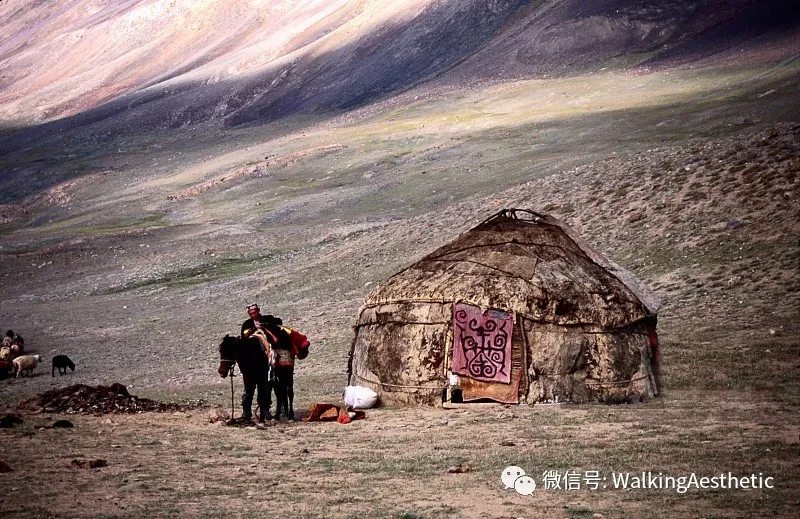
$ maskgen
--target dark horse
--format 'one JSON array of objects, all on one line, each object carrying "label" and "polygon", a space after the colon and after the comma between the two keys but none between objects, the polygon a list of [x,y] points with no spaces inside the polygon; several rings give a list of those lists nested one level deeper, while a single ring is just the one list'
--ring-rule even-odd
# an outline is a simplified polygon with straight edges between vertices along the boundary
[{"label": "dark horse", "polygon": [[260,412],[259,422],[271,419],[270,413],[272,385],[269,380],[270,367],[268,359],[258,339],[254,337],[243,338],[226,335],[219,346],[220,358],[219,373],[224,379],[231,372],[234,364],[238,364],[241,371],[245,390],[242,399],[242,420],[252,421],[252,403],[255,391],[259,391],[257,400]]}]

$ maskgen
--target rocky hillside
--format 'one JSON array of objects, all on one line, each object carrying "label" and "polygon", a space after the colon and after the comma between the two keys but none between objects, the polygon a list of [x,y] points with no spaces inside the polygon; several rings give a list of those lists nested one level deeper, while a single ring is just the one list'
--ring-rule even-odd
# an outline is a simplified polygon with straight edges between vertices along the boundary
[{"label": "rocky hillside", "polygon": [[[799,332],[794,318],[800,311],[797,277],[798,198],[800,194],[800,127],[784,125],[762,131],[656,147],[640,153],[617,154],[486,196],[473,196],[403,220],[378,213],[365,220],[337,219],[320,224],[280,225],[261,231],[246,225],[215,224],[167,226],[155,221],[124,230],[96,229],[67,240],[57,235],[7,235],[2,243],[4,321],[29,334],[30,347],[43,352],[67,352],[82,359],[77,381],[97,385],[109,377],[136,388],[198,386],[213,381],[215,339],[235,330],[245,304],[253,298],[313,337],[316,353],[300,366],[303,376],[335,388],[343,376],[353,321],[363,297],[374,285],[504,207],[524,207],[554,214],[566,220],[594,246],[637,274],[664,298],[660,319],[667,388],[756,388],[780,390],[787,398],[796,398],[796,363],[791,360]],[[49,381],[43,376],[18,389],[23,392]],[[178,330],[191,321],[193,333],[185,336]],[[346,196],[336,202],[347,208]],[[170,363],[157,362],[166,355]]]}]

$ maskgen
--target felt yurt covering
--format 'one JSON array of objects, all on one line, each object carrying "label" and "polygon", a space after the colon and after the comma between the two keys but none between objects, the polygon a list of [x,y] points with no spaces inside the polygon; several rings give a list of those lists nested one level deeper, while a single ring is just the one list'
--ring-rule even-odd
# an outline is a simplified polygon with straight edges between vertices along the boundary
[{"label": "felt yurt covering", "polygon": [[596,252],[564,223],[550,216],[526,210],[505,209],[377,286],[366,298],[359,312],[348,365],[349,383],[373,388],[383,404],[440,404],[450,395],[460,393],[464,401],[496,401],[510,403],[565,402],[632,402],[657,395],[655,325],[660,300],[626,270]]}]

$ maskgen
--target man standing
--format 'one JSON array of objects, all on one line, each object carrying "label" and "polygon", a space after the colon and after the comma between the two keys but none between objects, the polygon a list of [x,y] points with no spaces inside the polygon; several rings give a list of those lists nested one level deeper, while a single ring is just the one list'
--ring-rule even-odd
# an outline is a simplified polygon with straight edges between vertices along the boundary
[{"label": "man standing", "polygon": [[254,393],[258,390],[259,424],[272,419],[270,410],[272,402],[271,395],[273,388],[269,376],[271,369],[269,362],[269,351],[259,337],[252,337],[256,331],[263,331],[266,321],[266,317],[261,315],[259,306],[254,303],[247,307],[249,318],[241,326],[241,336],[243,340],[249,340],[260,344],[259,351],[250,353],[256,357],[251,360],[253,366],[258,366],[257,372],[247,377],[243,371],[244,392],[242,398],[243,419],[249,422],[252,418],[251,412]]}]

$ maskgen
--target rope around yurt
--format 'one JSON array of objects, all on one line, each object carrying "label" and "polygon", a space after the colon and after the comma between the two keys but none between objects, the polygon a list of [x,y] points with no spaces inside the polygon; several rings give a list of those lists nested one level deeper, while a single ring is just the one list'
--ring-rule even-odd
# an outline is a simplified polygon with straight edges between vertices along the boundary
[{"label": "rope around yurt", "polygon": [[[363,382],[365,382],[379,386],[401,389],[434,390],[441,390],[446,389],[449,385],[430,387],[432,386],[401,385],[382,382],[370,379],[354,373],[355,377]],[[601,381],[585,380],[584,383],[589,386],[603,386],[607,385],[616,386],[623,386],[641,380],[646,379],[648,375],[642,375],[623,381]],[[554,378],[562,376],[568,376],[572,373],[564,373],[566,374],[549,375],[541,374],[540,377],[550,378]]]},{"label": "rope around yurt", "polygon": [[589,386],[602,386],[606,385],[621,386],[627,385],[633,382],[641,380],[648,378],[648,374],[644,374],[637,377],[632,378],[626,381],[598,381],[586,380],[584,383]]},{"label": "rope around yurt", "polygon": [[448,385],[432,387],[428,386],[402,385],[386,383],[369,379],[360,375],[356,373],[353,373],[354,376],[364,382],[384,387],[388,387],[402,389],[412,389],[429,390],[433,390],[440,391],[446,389]]}]

